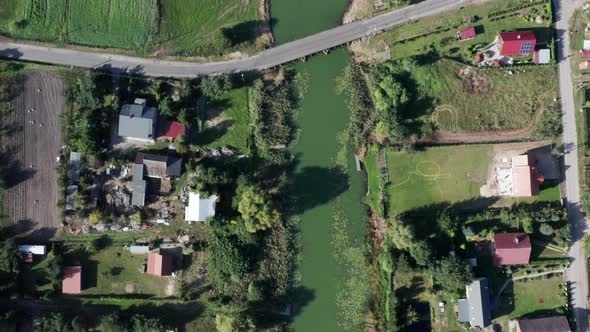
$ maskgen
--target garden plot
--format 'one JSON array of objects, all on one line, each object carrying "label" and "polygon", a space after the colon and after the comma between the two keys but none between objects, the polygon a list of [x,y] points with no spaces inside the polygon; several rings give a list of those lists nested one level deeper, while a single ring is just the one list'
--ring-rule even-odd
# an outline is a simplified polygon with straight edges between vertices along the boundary
[{"label": "garden plot", "polygon": [[60,226],[61,222],[57,205],[58,201],[56,158],[59,154],[62,144],[60,116],[64,108],[64,82],[58,74],[47,72],[32,72],[17,80],[19,95],[14,99],[12,112],[3,115],[0,119],[3,128],[9,129],[0,137],[1,163],[8,168],[7,189],[4,196],[4,211],[8,224],[14,224],[17,232],[26,232],[34,230],[33,236],[44,239],[52,237]]}]

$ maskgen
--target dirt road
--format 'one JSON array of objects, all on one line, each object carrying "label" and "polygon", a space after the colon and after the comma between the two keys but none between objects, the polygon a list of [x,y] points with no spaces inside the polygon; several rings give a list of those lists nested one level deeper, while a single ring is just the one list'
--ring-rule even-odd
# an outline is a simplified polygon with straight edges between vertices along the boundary
[{"label": "dirt road", "polygon": [[9,128],[8,133],[0,138],[3,165],[10,165],[7,180],[7,190],[3,199],[4,211],[8,223],[13,224],[16,232],[31,232],[31,236],[41,239],[50,238],[59,230],[61,223],[57,206],[58,197],[57,186],[56,158],[62,144],[60,116],[64,108],[64,86],[62,78],[57,73],[43,72],[30,72],[17,80],[21,93],[14,99],[12,112],[1,117],[2,126]]}]

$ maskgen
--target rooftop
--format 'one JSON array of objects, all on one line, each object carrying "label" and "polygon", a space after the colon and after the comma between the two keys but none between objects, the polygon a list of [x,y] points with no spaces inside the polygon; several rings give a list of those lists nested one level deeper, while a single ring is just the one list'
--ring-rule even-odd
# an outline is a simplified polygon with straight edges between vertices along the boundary
[{"label": "rooftop", "polygon": [[527,264],[529,262],[531,250],[531,243],[528,234],[521,232],[516,233],[501,233],[495,234],[493,240],[495,248],[495,261],[496,265]]},{"label": "rooftop", "polygon": [[169,255],[164,255],[156,253],[148,253],[147,273],[158,276],[165,276],[170,275],[173,271],[173,256]]},{"label": "rooftop", "polygon": [[549,317],[530,319],[519,319],[517,322],[520,332],[571,332],[571,330],[567,318],[564,316],[553,316]]},{"label": "rooftop", "polygon": [[217,196],[213,195],[207,198],[200,198],[199,193],[195,193],[191,192],[189,195],[189,199],[187,207],[185,209],[185,221],[195,221],[199,222],[204,221],[211,217],[215,216],[215,207],[217,199]]},{"label": "rooftop", "polygon": [[80,294],[82,289],[82,281],[81,283],[82,275],[82,270],[81,266],[64,266],[62,272],[62,292],[65,294]]}]

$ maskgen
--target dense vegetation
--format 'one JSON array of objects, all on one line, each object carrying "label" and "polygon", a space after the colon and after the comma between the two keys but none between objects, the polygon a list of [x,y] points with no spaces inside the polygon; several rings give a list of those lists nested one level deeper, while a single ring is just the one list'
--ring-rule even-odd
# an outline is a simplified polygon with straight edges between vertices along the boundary
[{"label": "dense vegetation", "polygon": [[95,2],[87,0],[66,1],[30,0],[20,1],[10,0],[5,2],[0,10],[0,32],[11,37],[91,46],[129,49],[144,53],[155,51],[163,55],[187,55],[205,56],[225,54],[232,50],[244,48],[253,49],[266,46],[268,42],[257,42],[258,34],[264,24],[256,1],[239,4],[228,0],[199,3],[183,0],[169,0],[165,1],[149,0],[139,0],[125,1],[120,0]]}]

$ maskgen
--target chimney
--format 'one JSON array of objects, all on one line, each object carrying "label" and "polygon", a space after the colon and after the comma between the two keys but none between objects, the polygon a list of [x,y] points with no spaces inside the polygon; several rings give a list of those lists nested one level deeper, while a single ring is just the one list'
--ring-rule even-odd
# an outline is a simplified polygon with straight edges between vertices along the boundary
[{"label": "chimney", "polygon": [[521,39],[521,35],[519,33],[517,36],[517,39]]},{"label": "chimney", "polygon": [[517,245],[519,242],[519,237],[517,236],[515,236],[514,241]]}]

